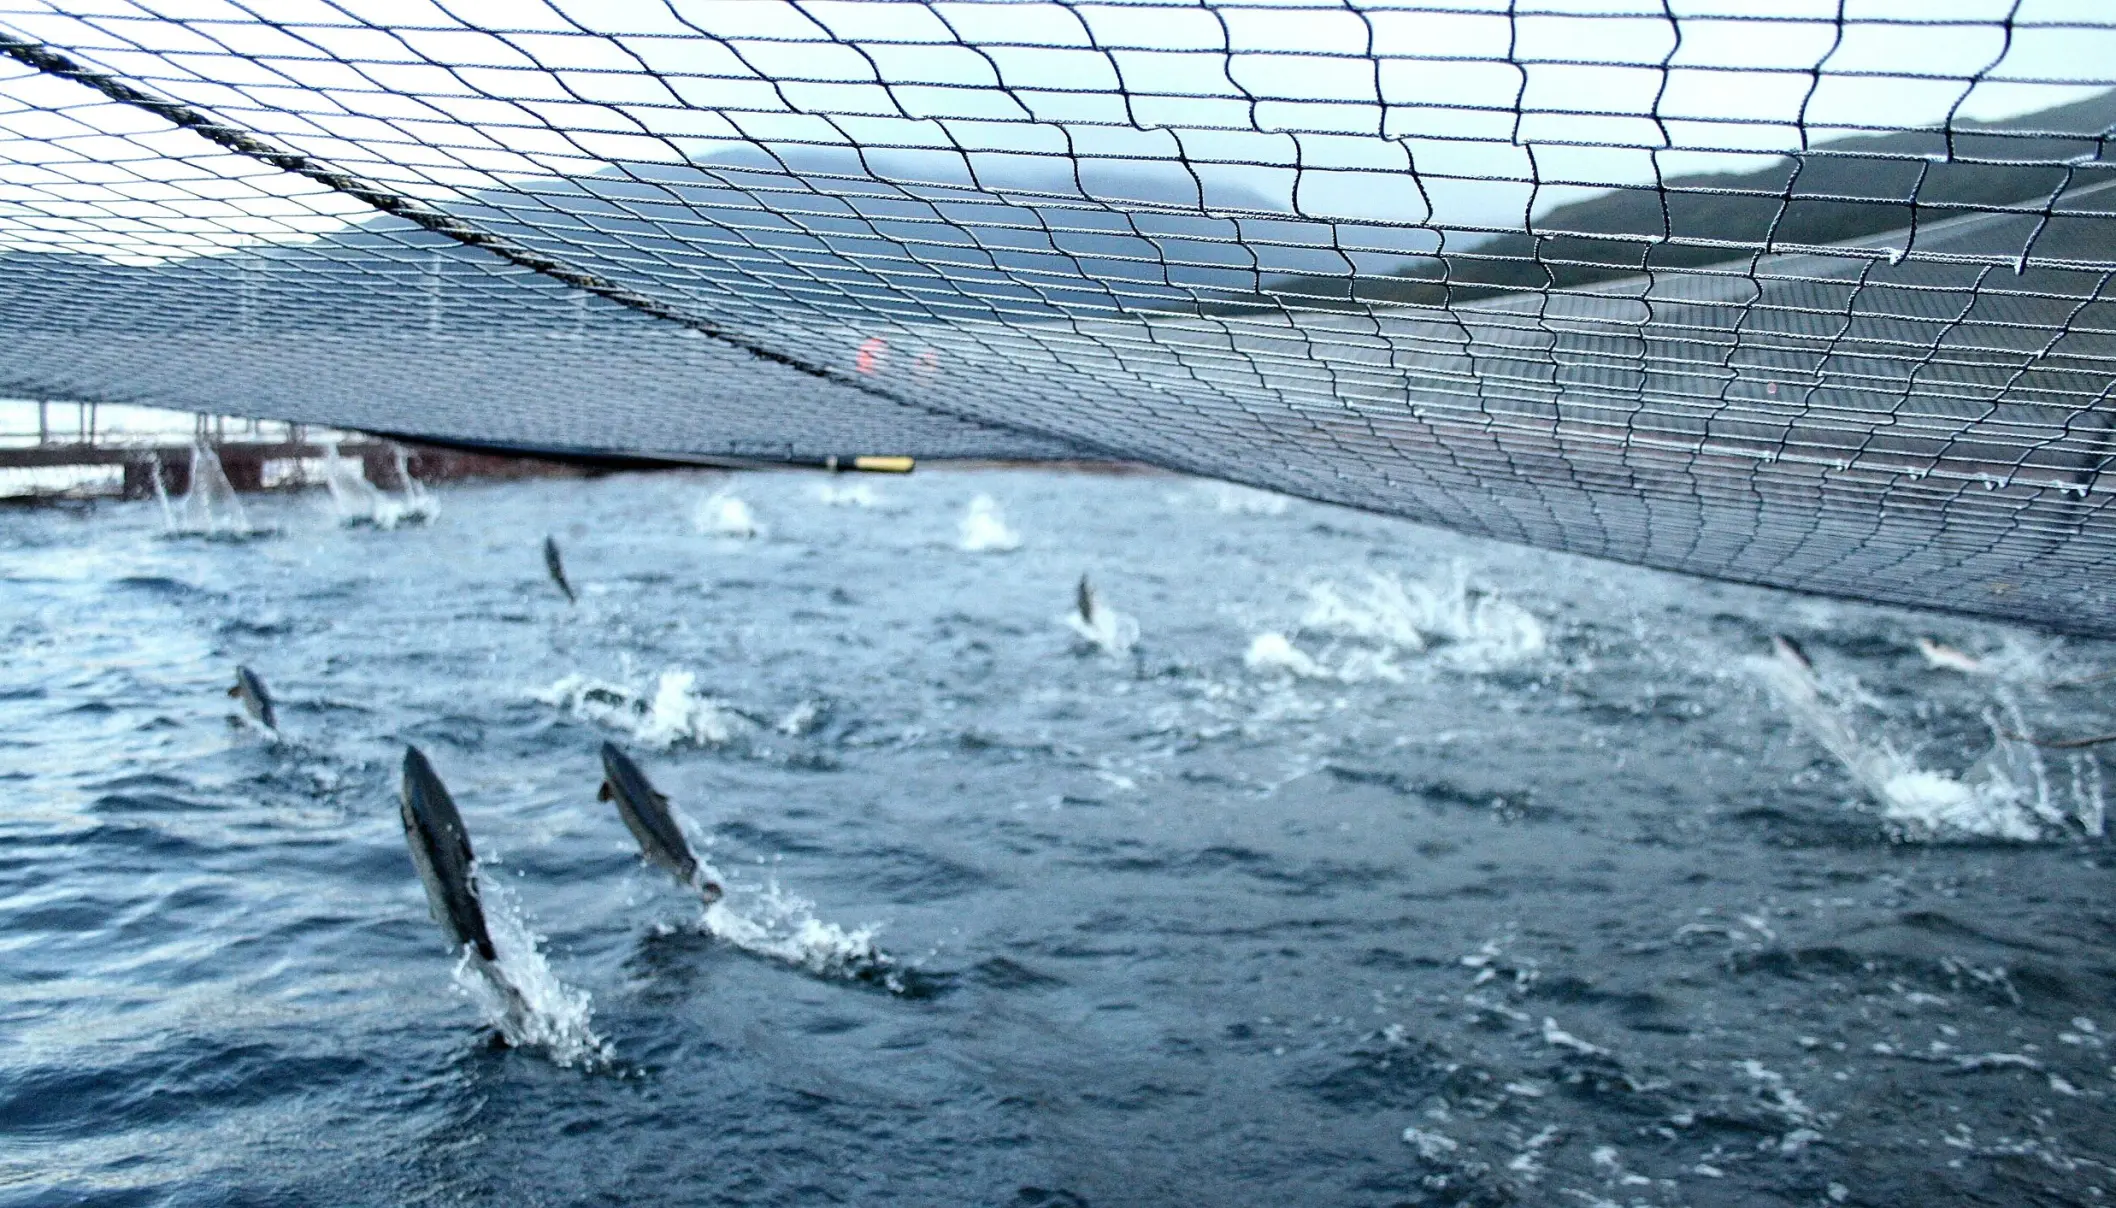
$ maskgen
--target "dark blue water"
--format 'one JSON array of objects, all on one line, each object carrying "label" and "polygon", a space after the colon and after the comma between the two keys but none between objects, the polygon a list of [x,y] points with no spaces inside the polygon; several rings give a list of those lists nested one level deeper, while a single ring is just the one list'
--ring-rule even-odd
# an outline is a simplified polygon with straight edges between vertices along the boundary
[{"label": "dark blue water", "polygon": [[[2116,649],[1962,621],[1721,586],[1456,539],[1391,521],[1156,477],[926,470],[832,504],[808,475],[667,476],[449,487],[431,528],[341,529],[313,497],[251,504],[280,535],[238,542],[166,537],[153,505],[0,514],[0,785],[0,1204],[2101,1204],[2116,1190],[2116,911],[2098,818],[2100,759],[1996,740],[1993,728],[2055,738],[2116,730]],[[406,854],[393,794],[404,743],[426,750],[464,808],[497,917],[536,935],[564,1045],[507,1048],[457,981]],[[598,788],[600,741],[623,741],[689,818],[733,892],[713,917],[647,867]],[[1083,571],[1139,631],[1129,650],[1100,651],[1062,623]],[[230,721],[233,665],[253,666],[278,692],[282,742]],[[897,970],[892,986],[834,976],[829,961],[868,927]],[[725,486],[766,530],[753,540],[700,533],[694,514]],[[979,493],[1021,540],[1013,551],[961,549],[961,523]],[[543,575],[544,535],[561,542],[582,601],[570,607]],[[1929,665],[1920,637],[1977,658],[1974,673]],[[1814,659],[1804,680],[1769,653],[1782,631]]]}]

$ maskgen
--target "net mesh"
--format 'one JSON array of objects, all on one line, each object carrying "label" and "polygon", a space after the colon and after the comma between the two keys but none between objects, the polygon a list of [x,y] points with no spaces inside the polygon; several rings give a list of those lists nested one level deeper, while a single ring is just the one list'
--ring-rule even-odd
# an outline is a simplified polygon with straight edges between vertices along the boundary
[{"label": "net mesh", "polygon": [[1134,459],[1518,541],[1694,573],[2116,634],[2108,462],[2116,454],[2113,130],[2116,16],[2085,0],[1319,3],[681,3],[674,0],[109,0],[0,4],[0,394],[177,406],[564,451],[805,459],[847,454]]}]

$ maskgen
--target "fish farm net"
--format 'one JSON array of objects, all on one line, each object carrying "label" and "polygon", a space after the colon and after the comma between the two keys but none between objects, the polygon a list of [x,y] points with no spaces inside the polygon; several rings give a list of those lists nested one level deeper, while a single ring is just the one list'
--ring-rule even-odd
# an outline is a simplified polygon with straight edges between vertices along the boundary
[{"label": "fish farm net", "polygon": [[2116,453],[2116,203],[2108,141],[2116,115],[2116,13],[2090,0],[1441,0],[1435,3],[701,3],[676,0],[0,0],[0,396],[157,404],[546,451],[799,461],[851,454],[1139,461],[1539,546],[1737,580],[2116,634],[2110,460]]}]

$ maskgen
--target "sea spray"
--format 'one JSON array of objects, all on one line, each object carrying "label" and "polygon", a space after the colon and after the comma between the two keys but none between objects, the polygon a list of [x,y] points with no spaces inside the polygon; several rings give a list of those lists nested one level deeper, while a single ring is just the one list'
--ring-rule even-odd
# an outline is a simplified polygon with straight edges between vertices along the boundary
[{"label": "sea spray", "polygon": [[824,723],[830,711],[829,702],[818,699],[807,699],[799,702],[789,709],[772,727],[776,732],[792,737],[800,737],[812,733]]},{"label": "sea spray", "polygon": [[1021,535],[1007,525],[996,501],[990,495],[980,494],[973,498],[959,525],[958,547],[967,552],[1008,552],[1019,548],[1022,542]]},{"label": "sea spray", "polygon": [[1548,647],[1545,629],[1533,614],[1491,591],[1472,586],[1465,568],[1456,563],[1445,573],[1419,581],[1371,573],[1364,584],[1348,587],[1325,581],[1312,587],[1300,628],[1406,653],[1422,653],[1432,649],[1437,660],[1461,670],[1482,671],[1504,668],[1538,656]]},{"label": "sea spray", "polygon": [[557,1065],[595,1068],[607,1065],[614,1055],[611,1046],[592,1029],[592,1000],[588,992],[565,985],[550,967],[541,949],[541,938],[530,929],[512,890],[481,874],[479,894],[496,956],[496,973],[516,992],[512,995],[491,983],[474,951],[467,946],[454,969],[454,980],[512,1047],[543,1049]]},{"label": "sea spray", "polygon": [[410,471],[407,453],[400,447],[393,450],[399,489],[395,493],[378,488],[371,515],[372,524],[379,529],[390,530],[408,523],[426,524],[432,522],[439,514],[439,502]]},{"label": "sea spray", "polygon": [[382,501],[381,492],[366,477],[360,461],[342,457],[335,442],[323,442],[322,447],[324,481],[335,517],[341,525],[373,524]]},{"label": "sea spray", "polygon": [[1275,632],[1267,632],[1254,636],[1244,655],[1244,665],[1253,670],[1263,672],[1284,672],[1300,678],[1321,679],[1336,678],[1309,655],[1295,647],[1285,635]]},{"label": "sea spray", "polygon": [[190,486],[182,497],[169,501],[165,489],[160,492],[168,532],[172,534],[224,537],[260,536],[261,531],[253,528],[216,452],[201,440],[193,445],[190,461]]},{"label": "sea spray", "polygon": [[696,691],[696,673],[676,668],[662,670],[651,690],[624,683],[595,679],[578,673],[568,675],[532,694],[533,699],[562,710],[579,719],[627,733],[646,748],[662,750],[681,745],[716,746],[729,742],[750,720],[719,699]]},{"label": "sea spray", "polygon": [[439,508],[438,502],[422,481],[416,478],[411,470],[407,451],[401,446],[393,446],[392,453],[400,490],[408,510],[418,510],[428,521],[438,514]]},{"label": "sea spray", "polygon": [[1139,638],[1140,628],[1136,619],[1109,606],[1083,577],[1078,593],[1079,607],[1060,618],[1061,622],[1090,646],[1107,655],[1121,655],[1131,650]]},{"label": "sea spray", "polygon": [[1959,777],[1924,767],[1883,737],[1867,735],[1857,719],[1860,708],[1870,708],[1856,682],[1827,683],[1798,658],[1785,652],[1773,657],[1747,659],[1747,667],[1770,691],[1798,729],[1818,743],[1841,764],[1902,838],[1916,840],[1962,837],[2033,841],[2076,828],[2089,835],[2100,829],[2102,814],[2099,779],[2074,769],[2074,800],[2068,809],[2053,788],[2041,754],[2032,743],[2014,737],[2027,729],[2015,701],[2001,692],[1996,713],[1987,710],[1986,722],[1993,734],[1993,747]]},{"label": "sea spray", "polygon": [[1542,655],[1549,645],[1544,626],[1532,613],[1491,591],[1472,586],[1465,570],[1457,564],[1444,575],[1420,581],[1370,573],[1363,583],[1347,586],[1326,580],[1311,586],[1297,633],[1327,639],[1328,645],[1316,655],[1306,652],[1282,631],[1255,634],[1243,658],[1253,671],[1287,673],[1298,677],[1352,683],[1376,681],[1401,682],[1406,678],[1404,656],[1414,656],[1453,670],[1477,673],[1506,669]]},{"label": "sea spray", "polygon": [[167,490],[161,459],[150,456],[147,462],[152,491],[162,516],[165,533],[173,534],[179,531],[179,524]]},{"label": "sea spray", "polygon": [[2104,837],[2106,825],[2106,810],[2103,779],[2098,759],[2085,752],[2072,752],[2069,759],[2074,800],[2077,804],[2077,818],[2084,835],[2098,839]]},{"label": "sea spray", "polygon": [[705,908],[701,924],[708,933],[744,951],[791,965],[818,976],[877,982],[901,993],[902,981],[894,969],[895,962],[876,946],[877,923],[850,929],[816,918],[812,901],[785,892],[774,880],[757,889],[730,888],[727,896]]},{"label": "sea spray", "polygon": [[757,885],[726,874],[705,855],[715,846],[714,838],[682,809],[670,802],[667,810],[697,860],[700,877],[722,888],[721,896],[705,906],[697,924],[706,933],[745,952],[793,966],[816,976],[879,983],[895,993],[905,992],[904,970],[875,944],[881,925],[872,923],[849,929],[817,917],[812,901],[785,891],[775,879]]},{"label": "sea spray", "polygon": [[763,536],[763,530],[746,502],[739,497],[726,491],[719,491],[700,501],[693,515],[694,528],[702,534],[742,539],[752,539]]}]

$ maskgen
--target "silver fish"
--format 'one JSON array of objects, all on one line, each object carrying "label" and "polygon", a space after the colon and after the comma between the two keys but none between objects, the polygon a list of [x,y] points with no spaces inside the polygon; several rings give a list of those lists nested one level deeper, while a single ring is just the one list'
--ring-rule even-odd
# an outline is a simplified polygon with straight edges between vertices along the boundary
[{"label": "silver fish", "polygon": [[577,597],[566,576],[559,548],[554,538],[547,535],[543,545],[544,562],[549,576],[564,594],[570,603],[577,603]]},{"label": "silver fish", "polygon": [[235,685],[228,689],[227,695],[238,699],[249,716],[269,731],[277,732],[276,715],[272,698],[262,680],[246,666],[237,666]]},{"label": "silver fish", "polygon": [[633,761],[613,743],[605,742],[600,750],[605,774],[597,799],[613,802],[628,830],[634,835],[646,860],[661,867],[701,895],[709,905],[723,895],[722,887],[708,877],[670,811],[668,798],[655,789]]},{"label": "silver fish", "polygon": [[1812,673],[1813,667],[1811,659],[1797,641],[1787,635],[1774,634],[1772,638],[1774,653],[1781,659],[1803,671]]},{"label": "silver fish", "polygon": [[453,949],[471,946],[484,961],[496,960],[474,873],[475,857],[467,832],[450,794],[421,750],[408,745],[404,759],[401,793],[401,815],[412,859],[424,886],[434,920],[440,924]]},{"label": "silver fish", "polygon": [[432,918],[439,924],[453,951],[464,957],[500,998],[509,1021],[501,1028],[505,1035],[519,1034],[534,1012],[526,998],[501,969],[483,910],[475,872],[476,859],[464,823],[450,795],[422,751],[408,745],[404,759],[400,804],[408,847],[428,898]]}]

